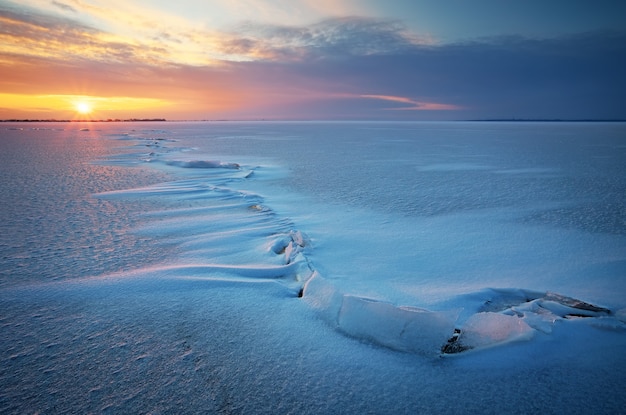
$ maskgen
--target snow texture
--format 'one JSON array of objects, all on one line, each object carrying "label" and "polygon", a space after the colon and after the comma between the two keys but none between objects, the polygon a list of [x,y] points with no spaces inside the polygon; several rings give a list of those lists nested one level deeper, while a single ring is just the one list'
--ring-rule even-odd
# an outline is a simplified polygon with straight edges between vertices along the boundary
[{"label": "snow texture", "polygon": [[624,227],[624,126],[620,124],[364,123],[171,123],[161,131],[148,124],[125,124],[63,130],[4,129],[0,165],[2,172],[1,266],[0,412],[150,413],[557,413],[619,413],[625,405],[623,394],[626,338],[626,231]]}]

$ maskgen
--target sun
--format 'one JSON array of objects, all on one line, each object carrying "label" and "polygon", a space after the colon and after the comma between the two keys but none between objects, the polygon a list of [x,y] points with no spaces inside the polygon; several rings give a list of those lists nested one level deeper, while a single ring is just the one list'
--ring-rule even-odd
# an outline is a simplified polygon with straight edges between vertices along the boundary
[{"label": "sun", "polygon": [[90,103],[83,101],[75,103],[75,108],[77,112],[83,115],[86,115],[92,112],[92,107]]}]

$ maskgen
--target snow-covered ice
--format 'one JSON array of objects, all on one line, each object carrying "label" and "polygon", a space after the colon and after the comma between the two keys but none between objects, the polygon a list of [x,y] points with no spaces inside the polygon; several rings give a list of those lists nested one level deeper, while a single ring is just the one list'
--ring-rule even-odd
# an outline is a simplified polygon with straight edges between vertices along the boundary
[{"label": "snow-covered ice", "polygon": [[38,412],[191,413],[513,413],[619,413],[624,405],[626,326],[626,174],[626,125],[618,123],[168,123],[160,125],[136,123],[71,126],[62,131],[10,127],[1,133],[2,196],[0,293],[2,338],[0,342],[0,411],[4,413]]}]

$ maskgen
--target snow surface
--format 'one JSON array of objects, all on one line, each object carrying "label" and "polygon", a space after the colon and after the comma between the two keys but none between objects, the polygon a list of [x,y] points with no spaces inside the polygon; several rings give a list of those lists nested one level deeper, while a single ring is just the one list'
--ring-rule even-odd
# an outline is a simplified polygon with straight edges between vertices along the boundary
[{"label": "snow surface", "polygon": [[[626,223],[624,219],[626,128],[623,124],[363,123],[167,123],[158,131],[150,124],[131,123],[62,131],[5,130],[2,191],[11,213],[3,216],[2,254],[0,411],[4,413],[38,412],[189,413],[558,413],[619,413],[624,405],[626,326]],[[41,160],[31,182],[23,182],[35,154]],[[47,133],[49,150],[31,144]],[[23,188],[37,192],[25,204]]]}]

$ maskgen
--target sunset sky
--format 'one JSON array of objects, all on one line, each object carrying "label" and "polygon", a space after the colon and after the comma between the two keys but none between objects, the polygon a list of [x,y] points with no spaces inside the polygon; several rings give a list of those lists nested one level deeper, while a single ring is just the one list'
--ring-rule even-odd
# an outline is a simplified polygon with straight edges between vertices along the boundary
[{"label": "sunset sky", "polygon": [[227,119],[376,119],[431,120],[503,118],[626,119],[626,1],[536,0],[231,0],[23,0],[17,2],[0,0],[0,119],[23,118],[67,119],[86,118],[165,118],[173,120]]}]

